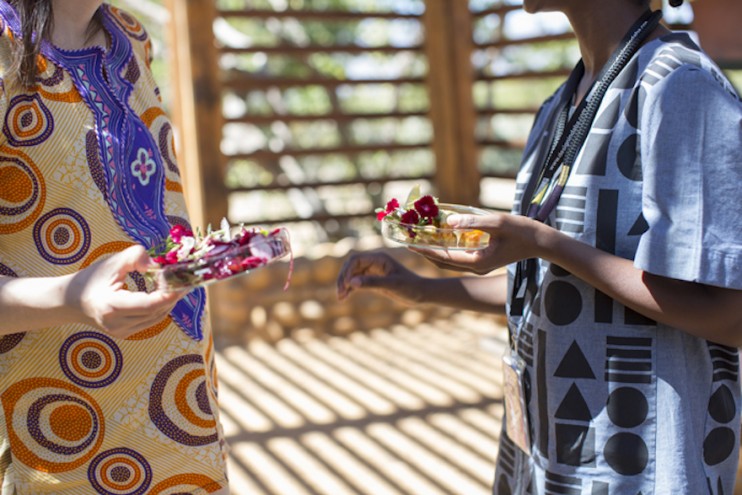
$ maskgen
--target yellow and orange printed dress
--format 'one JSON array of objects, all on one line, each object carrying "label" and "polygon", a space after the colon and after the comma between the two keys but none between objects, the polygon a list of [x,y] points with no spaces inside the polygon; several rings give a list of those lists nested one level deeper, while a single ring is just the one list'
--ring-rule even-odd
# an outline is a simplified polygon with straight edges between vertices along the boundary
[{"label": "yellow and orange printed dress", "polygon": [[[39,62],[38,84],[31,90],[20,90],[6,79],[13,41],[21,31],[16,11],[4,0],[0,0],[0,237],[0,275],[10,277],[45,277],[74,273],[137,242],[148,248],[162,241],[173,224],[189,225],[173,150],[172,128],[162,108],[158,89],[149,71],[150,40],[140,24],[127,13],[103,3],[100,14],[111,45],[66,52],[44,42]],[[0,494],[81,494],[151,495],[185,493],[208,494],[226,487],[226,446],[219,424],[212,337],[206,320],[204,290],[195,290],[182,300],[166,320],[125,340],[117,340],[94,328],[79,323],[0,337]],[[149,290],[141,274],[131,273],[126,283],[130,290]]]}]

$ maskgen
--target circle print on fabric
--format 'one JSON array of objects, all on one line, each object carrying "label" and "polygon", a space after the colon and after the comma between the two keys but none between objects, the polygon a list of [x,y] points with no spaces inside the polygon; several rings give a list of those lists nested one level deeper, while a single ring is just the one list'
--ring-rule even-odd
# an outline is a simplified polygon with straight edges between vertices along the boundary
[{"label": "circle print on fabric", "polygon": [[575,321],[579,316],[583,308],[582,298],[578,289],[570,283],[556,280],[550,283],[546,289],[544,300],[544,305],[546,314],[550,321],[556,325],[566,325]]},{"label": "circle print on fabric", "polygon": [[647,446],[641,437],[632,433],[622,432],[614,435],[607,440],[604,450],[604,456],[607,463],[618,473],[625,476],[630,476],[639,474],[644,471],[647,465],[649,455]]},{"label": "circle print on fabric", "polygon": [[40,255],[49,262],[56,264],[71,264],[77,262],[85,256],[90,246],[91,240],[90,230],[87,223],[81,215],[73,210],[66,208],[60,208],[51,211],[42,216],[34,226],[34,239]]},{"label": "circle print on fabric", "polygon": [[613,391],[609,396],[607,402],[607,409],[608,415],[613,423],[618,426],[624,428],[632,428],[638,426],[646,420],[649,408],[648,401],[642,392],[635,388],[631,387],[622,387]]},{"label": "circle print on fabric", "polygon": [[164,435],[177,442],[189,446],[201,446],[217,441],[216,424],[209,402],[203,358],[199,355],[184,355],[176,358],[166,364],[156,376],[151,388],[149,412],[151,420]]},{"label": "circle print on fabric", "polygon": [[130,448],[116,448],[101,453],[91,462],[88,471],[88,478],[93,488],[101,495],[142,495],[147,491],[152,480],[152,473],[150,465],[142,455]]},{"label": "circle print on fabric", "polygon": [[32,161],[23,154],[14,152],[17,156],[0,156],[0,182],[3,186],[0,190],[0,234],[7,234],[17,232],[26,228],[34,222],[40,214],[46,200],[46,189],[44,180],[39,170]]},{"label": "circle print on fabric", "polygon": [[220,483],[204,475],[198,474],[179,474],[166,479],[156,484],[147,495],[180,495],[194,493],[199,490],[203,490],[207,493],[214,493],[218,491],[222,488]]},{"label": "circle print on fabric", "polygon": [[[0,337],[0,355],[9,352],[19,344],[26,334],[25,332],[20,332],[1,336]],[[15,278],[17,275],[14,271],[0,262],[0,276],[11,277]]]},{"label": "circle print on fabric", "polygon": [[39,95],[36,93],[32,95],[19,95],[12,99],[7,110],[3,132],[12,146],[35,146],[45,141],[51,135],[54,126],[52,114],[43,102]]},{"label": "circle print on fabric", "polygon": [[719,464],[726,460],[733,453],[737,440],[733,429],[726,427],[719,427],[712,430],[704,440],[703,445],[703,450],[704,460],[707,465],[712,466]]},{"label": "circle print on fabric", "polygon": [[142,25],[134,18],[126,12],[113,6],[109,6],[109,11],[115,20],[120,26],[124,30],[133,37],[141,41],[147,40],[147,34]]},{"label": "circle print on fabric", "polygon": [[109,385],[117,379],[121,371],[123,363],[122,353],[113,339],[101,333],[93,332],[80,332],[68,338],[61,347],[59,355],[59,361],[63,372],[69,379],[78,385],[89,388],[100,388]]},{"label": "circle print on fabric", "polygon": [[104,436],[104,421],[102,411],[94,399],[83,390],[67,382],[50,378],[29,378],[15,383],[6,389],[1,396],[12,453],[21,462],[38,470],[53,473],[66,472],[77,468],[89,461],[95,454],[99,448]]}]

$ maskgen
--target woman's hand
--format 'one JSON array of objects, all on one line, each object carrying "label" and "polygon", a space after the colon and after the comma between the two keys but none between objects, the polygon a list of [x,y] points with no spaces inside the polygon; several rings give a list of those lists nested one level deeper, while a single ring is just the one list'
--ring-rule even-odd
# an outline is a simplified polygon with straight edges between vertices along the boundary
[{"label": "woman's hand", "polygon": [[537,241],[540,232],[548,227],[527,217],[495,212],[487,215],[452,215],[446,220],[452,228],[467,228],[478,229],[490,234],[490,243],[485,249],[474,251],[460,251],[434,250],[422,248],[409,248],[424,256],[440,268],[470,272],[482,275],[509,264],[524,259],[538,257],[539,252]]},{"label": "woman's hand", "polygon": [[371,289],[379,292],[390,298],[401,300],[408,303],[420,303],[422,295],[420,289],[423,278],[415,274],[384,252],[377,251],[373,252],[355,254],[348,258],[340,270],[337,280],[337,295],[340,300],[346,299],[352,291],[362,289]]},{"label": "woman's hand", "polygon": [[124,282],[128,273],[134,271],[144,272],[152,262],[144,247],[137,245],[129,248],[87,268],[73,275],[69,282],[64,301],[80,314],[78,320],[98,327],[114,337],[122,339],[162,321],[169,313],[177,302],[187,292],[166,292],[159,290],[149,293],[131,291],[124,287]]}]

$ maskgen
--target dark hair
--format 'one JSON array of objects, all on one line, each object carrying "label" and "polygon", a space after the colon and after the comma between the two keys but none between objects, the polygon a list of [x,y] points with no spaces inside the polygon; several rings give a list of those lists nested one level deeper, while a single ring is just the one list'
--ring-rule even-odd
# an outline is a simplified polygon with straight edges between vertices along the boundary
[{"label": "dark hair", "polygon": [[[9,0],[17,11],[21,27],[21,32],[17,33],[14,60],[9,71],[10,74],[14,74],[18,83],[25,88],[31,88],[35,85],[38,72],[38,59],[41,51],[42,41],[50,41],[53,28],[53,15],[52,0]],[[97,33],[100,22],[91,24],[88,34],[89,38]],[[95,19],[99,20],[100,10],[95,14]]]},{"label": "dark hair", "polygon": [[52,4],[51,0],[13,0],[12,3],[18,14],[21,26],[21,33],[16,33],[16,42],[15,59],[9,72],[16,75],[17,82],[27,89],[34,86],[38,72],[37,60],[41,50],[42,40],[50,39],[53,25]]}]

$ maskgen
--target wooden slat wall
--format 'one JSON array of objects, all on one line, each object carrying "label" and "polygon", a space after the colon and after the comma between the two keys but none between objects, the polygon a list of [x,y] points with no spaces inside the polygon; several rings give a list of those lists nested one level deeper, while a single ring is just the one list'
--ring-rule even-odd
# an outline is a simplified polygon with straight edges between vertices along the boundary
[{"label": "wooden slat wall", "polygon": [[[494,198],[488,191],[492,180],[508,180],[513,178],[532,118],[541,101],[565,78],[576,58],[568,55],[575,42],[569,31],[511,37],[520,6],[485,0],[470,1],[420,0],[420,12],[373,11],[333,11],[313,9],[308,1],[304,10],[252,8],[222,8],[213,0],[168,0],[173,18],[177,81],[175,111],[182,131],[180,151],[195,224],[214,224],[230,213],[234,222],[247,212],[248,223],[312,223],[319,232],[333,225],[336,233],[316,236],[319,241],[359,232],[357,226],[342,228],[360,218],[373,226],[373,208],[381,206],[392,192],[420,181],[445,201],[505,208],[510,198]],[[270,25],[285,23],[358,23],[370,20],[389,22],[404,21],[424,33],[420,40],[404,46],[385,44],[378,46],[300,42],[280,36],[272,42],[250,41],[224,42],[223,33],[213,34],[214,19],[226,26],[255,21]],[[325,74],[311,68],[312,57],[393,57],[401,54],[426,65],[423,71],[411,69],[392,74],[380,72],[358,77]],[[379,113],[343,108],[340,93],[373,88],[392,88],[398,95],[407,90],[422,89],[427,96],[427,105],[406,108],[401,95],[392,108]],[[396,135],[359,143],[352,138],[354,125],[385,121],[401,126],[409,119],[432,130],[416,140],[402,140]],[[267,60],[290,60],[306,62],[304,73],[285,76],[278,71],[246,69],[219,63],[257,55]],[[292,91],[309,88],[328,100],[324,110],[312,113],[291,112],[287,102]],[[508,61],[509,52],[544,46],[547,60],[553,51],[563,50],[562,61],[530,66],[524,61]],[[306,170],[307,159],[316,166],[339,156],[354,170],[330,176]],[[245,164],[256,178],[245,183],[226,182],[231,169]],[[292,126],[310,126],[318,130],[316,140],[298,143]],[[273,102],[273,111],[253,111],[250,98],[256,94]],[[287,212],[275,207],[299,196],[305,208]],[[533,97],[511,101],[501,95],[513,87]],[[252,132],[264,134],[262,146],[242,147]],[[383,171],[370,173],[364,166],[371,156]],[[245,107],[242,112],[233,112],[227,101],[242,101]],[[336,134],[339,138],[323,142],[323,132]],[[269,135],[279,128],[285,133],[282,139]],[[228,209],[241,200],[247,207]],[[346,210],[338,207],[339,201],[353,206]]]}]

